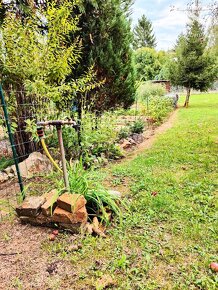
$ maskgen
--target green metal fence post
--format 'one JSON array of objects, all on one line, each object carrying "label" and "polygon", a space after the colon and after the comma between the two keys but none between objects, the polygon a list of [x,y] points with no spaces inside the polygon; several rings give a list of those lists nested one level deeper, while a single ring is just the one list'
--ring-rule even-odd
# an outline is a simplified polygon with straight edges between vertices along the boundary
[{"label": "green metal fence post", "polygon": [[3,109],[5,120],[6,125],[12,150],[14,160],[17,174],[19,184],[22,197],[23,201],[25,198],[25,196],[23,183],[22,178],[20,173],[18,159],[16,150],[13,136],[9,119],[7,108],[4,96],[3,91],[1,84],[0,85],[0,97]]}]

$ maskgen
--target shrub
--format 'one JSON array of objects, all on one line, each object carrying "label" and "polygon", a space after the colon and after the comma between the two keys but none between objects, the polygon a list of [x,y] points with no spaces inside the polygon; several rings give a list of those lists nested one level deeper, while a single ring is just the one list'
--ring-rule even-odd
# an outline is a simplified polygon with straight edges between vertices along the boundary
[{"label": "shrub", "polygon": [[[115,144],[118,137],[118,133],[115,129],[115,116],[110,113],[106,113],[98,118],[92,113],[83,113],[83,118],[81,126],[81,146],[79,146],[78,138],[78,134],[73,128],[69,126],[65,126],[62,128],[64,144],[67,159],[78,159],[81,155],[83,160],[84,164],[87,168],[94,164],[98,165],[105,162],[105,159],[117,159],[123,156],[122,155],[120,148]],[[57,134],[54,132],[48,132],[47,142],[50,148],[52,147],[57,148],[58,146]]]},{"label": "shrub", "polygon": [[165,88],[160,84],[156,84],[149,82],[143,82],[139,87],[137,92],[138,100],[142,103],[143,113],[144,114],[145,114],[150,118],[157,124],[162,122],[163,120],[173,108],[171,99],[165,96],[166,92]]},{"label": "shrub", "polygon": [[172,100],[170,98],[164,97],[158,96],[160,97],[152,97],[150,100],[149,105],[149,109],[148,113],[149,117],[153,119],[157,124],[161,123],[163,120],[169,113],[173,108],[172,104]]},{"label": "shrub", "polygon": [[119,132],[118,134],[118,138],[120,139],[124,139],[129,137],[128,136],[130,135],[130,127],[126,126],[124,127],[122,127]]},{"label": "shrub", "polygon": [[137,91],[137,96],[140,102],[141,101],[145,101],[150,98],[160,96],[158,97],[163,96],[166,94],[166,90],[163,85],[159,84],[157,84],[147,81],[149,82],[145,82],[140,85]]},{"label": "shrub", "polygon": [[136,133],[138,134],[143,133],[144,129],[145,123],[142,119],[137,119],[139,120],[134,121],[133,125],[132,123],[130,130],[131,128],[131,133]]}]

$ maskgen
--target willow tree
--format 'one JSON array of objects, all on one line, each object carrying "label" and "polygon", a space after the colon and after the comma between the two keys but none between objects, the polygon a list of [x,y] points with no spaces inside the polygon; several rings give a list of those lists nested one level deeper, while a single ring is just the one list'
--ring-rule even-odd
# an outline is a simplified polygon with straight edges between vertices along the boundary
[{"label": "willow tree", "polygon": [[[12,119],[16,125],[15,128],[15,137],[19,156],[26,156],[34,150],[34,143],[30,141],[30,133],[26,132],[26,119],[31,118],[33,109],[39,102],[42,97],[53,100],[56,103],[62,103],[72,98],[72,93],[78,90],[82,90],[89,85],[91,77],[90,72],[78,80],[73,79],[69,82],[65,81],[71,72],[72,68],[78,64],[81,54],[81,46],[78,39],[71,40],[69,44],[69,35],[78,31],[78,16],[72,17],[72,12],[77,4],[76,0],[74,1],[52,1],[52,4],[47,4],[46,9],[39,10],[38,13],[32,13],[30,17],[23,18],[18,16],[13,10],[8,9],[0,32],[1,36],[0,41],[0,80],[3,84],[3,88],[11,92],[9,101]],[[46,30],[43,34],[39,23],[46,23]],[[32,106],[27,105],[32,101]]]}]

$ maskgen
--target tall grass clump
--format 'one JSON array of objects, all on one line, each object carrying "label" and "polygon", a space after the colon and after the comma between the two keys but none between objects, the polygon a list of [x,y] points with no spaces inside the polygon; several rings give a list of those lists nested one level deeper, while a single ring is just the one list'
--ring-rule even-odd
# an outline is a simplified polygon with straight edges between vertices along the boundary
[{"label": "tall grass clump", "polygon": [[[74,163],[70,162],[68,168],[68,172],[70,189],[70,193],[75,194],[80,194],[84,196],[87,201],[87,206],[86,204],[87,209],[90,214],[100,216],[104,222],[109,223],[109,219],[108,217],[107,210],[111,211],[121,220],[121,211],[118,205],[120,203],[122,203],[119,197],[110,194],[108,190],[107,190],[97,181],[93,180],[90,171],[84,169],[82,158],[81,160]],[[63,183],[61,183],[61,187],[63,187]],[[60,182],[59,185],[60,187]]]}]

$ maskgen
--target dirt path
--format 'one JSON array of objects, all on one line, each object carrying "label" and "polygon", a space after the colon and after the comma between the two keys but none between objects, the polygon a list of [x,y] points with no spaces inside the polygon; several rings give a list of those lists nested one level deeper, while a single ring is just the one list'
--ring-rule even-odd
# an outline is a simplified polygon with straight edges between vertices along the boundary
[{"label": "dirt path", "polygon": [[[165,132],[169,129],[173,127],[174,124],[177,117],[178,109],[174,111],[173,111],[167,120],[162,124],[158,127],[151,129],[145,131],[144,136],[145,140],[140,144],[136,147],[132,147],[131,150],[126,155],[125,159],[122,159],[115,162],[118,163],[129,162],[145,151],[147,149],[151,148],[158,136],[159,136]],[[112,188],[115,190],[122,192],[123,195],[127,195],[129,192],[129,182],[128,178],[124,178],[118,182],[120,183],[118,184],[114,185],[114,176],[111,174],[105,181],[104,179],[103,185],[107,188]]]},{"label": "dirt path", "polygon": [[147,149],[151,148],[155,141],[157,137],[165,132],[173,126],[177,117],[177,115],[178,109],[171,113],[171,114],[167,121],[158,127],[154,129],[150,129],[148,130],[144,133],[145,141],[138,145],[137,149],[136,149],[127,155],[127,156],[126,160],[130,160],[134,159],[137,155],[141,153],[146,149]]}]

